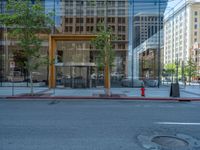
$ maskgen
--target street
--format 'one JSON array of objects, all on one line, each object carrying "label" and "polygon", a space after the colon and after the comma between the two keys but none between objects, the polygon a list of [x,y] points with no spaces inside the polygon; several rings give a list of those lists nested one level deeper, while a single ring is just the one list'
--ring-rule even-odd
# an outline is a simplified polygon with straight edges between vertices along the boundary
[{"label": "street", "polygon": [[[148,149],[155,150],[175,150],[179,149],[184,150],[200,150],[200,102],[190,102],[138,101],[114,100],[26,100],[0,100],[0,150],[144,150]],[[162,148],[162,147],[150,142],[152,137],[159,136],[179,136],[180,134],[183,138],[182,139],[187,140],[188,146],[182,148],[178,147],[173,148],[169,147]]]}]

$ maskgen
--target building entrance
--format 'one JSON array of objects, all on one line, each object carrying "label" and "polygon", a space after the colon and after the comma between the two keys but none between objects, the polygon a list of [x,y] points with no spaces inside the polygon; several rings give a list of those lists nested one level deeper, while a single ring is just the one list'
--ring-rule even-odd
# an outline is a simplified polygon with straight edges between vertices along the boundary
[{"label": "building entrance", "polygon": [[[59,34],[61,35],[50,35],[49,40],[49,58],[50,62],[49,69],[49,88],[53,88],[57,86],[57,83],[63,85],[67,87],[90,87],[90,76],[91,68],[95,66],[95,64],[91,62],[90,53],[90,46],[87,44],[82,44],[85,42],[89,42],[97,36],[93,35],[63,35]],[[62,41],[68,41],[67,45],[61,44],[58,43]],[[78,44],[76,43],[79,42]]]},{"label": "building entrance", "polygon": [[88,88],[95,87],[96,85],[96,81],[92,76],[91,72],[96,68],[94,63],[90,63],[86,64],[82,63],[83,64],[70,64],[67,66],[56,66],[56,85],[57,87],[72,88]]}]

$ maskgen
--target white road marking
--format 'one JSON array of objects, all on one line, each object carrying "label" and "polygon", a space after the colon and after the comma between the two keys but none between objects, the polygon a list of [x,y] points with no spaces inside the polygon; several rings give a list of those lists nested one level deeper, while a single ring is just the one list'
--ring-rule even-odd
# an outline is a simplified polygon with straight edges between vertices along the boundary
[{"label": "white road marking", "polygon": [[155,124],[166,125],[192,125],[199,126],[200,124],[200,123],[191,123],[177,122],[155,122]]}]

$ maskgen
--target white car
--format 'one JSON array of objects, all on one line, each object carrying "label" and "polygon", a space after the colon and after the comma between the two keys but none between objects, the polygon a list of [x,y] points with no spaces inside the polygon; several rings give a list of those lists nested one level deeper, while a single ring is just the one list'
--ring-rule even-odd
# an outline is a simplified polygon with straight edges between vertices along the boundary
[{"label": "white car", "polygon": [[[121,84],[122,86],[127,87],[139,87],[144,86],[144,84],[143,80],[135,79],[131,80],[133,79],[130,77],[126,77],[122,79]],[[131,82],[133,81],[133,83]]]}]

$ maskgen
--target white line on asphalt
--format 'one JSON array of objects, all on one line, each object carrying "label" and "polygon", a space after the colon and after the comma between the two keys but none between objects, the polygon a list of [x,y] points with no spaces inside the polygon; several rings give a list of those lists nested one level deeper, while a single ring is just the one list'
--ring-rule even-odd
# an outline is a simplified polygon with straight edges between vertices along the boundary
[{"label": "white line on asphalt", "polygon": [[168,125],[193,125],[197,126],[200,125],[200,123],[191,123],[177,122],[155,122],[155,124]]}]

